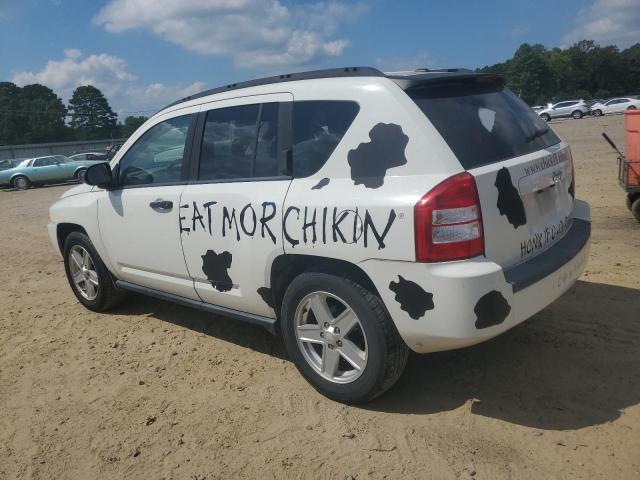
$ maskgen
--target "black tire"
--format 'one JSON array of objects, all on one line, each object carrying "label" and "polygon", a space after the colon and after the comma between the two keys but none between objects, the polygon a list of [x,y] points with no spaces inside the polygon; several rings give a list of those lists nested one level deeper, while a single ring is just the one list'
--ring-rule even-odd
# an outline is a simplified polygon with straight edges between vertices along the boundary
[{"label": "black tire", "polygon": [[[380,298],[362,286],[348,279],[324,273],[304,273],[295,278],[289,286],[284,296],[282,307],[281,325],[285,345],[289,355],[304,378],[320,393],[339,402],[350,403],[362,403],[370,401],[380,395],[393,386],[404,370],[409,352],[408,348],[399,335],[391,319]],[[298,305],[305,297],[314,292],[327,292],[344,300],[357,316],[366,339],[367,361],[359,377],[349,383],[337,383],[323,377],[308,363],[299,346],[295,332],[295,316]]]},{"label": "black tire", "polygon": [[599,109],[597,109],[593,111],[593,115],[597,117],[602,116],[602,111]]},{"label": "black tire", "polygon": [[85,168],[80,168],[75,172],[74,177],[75,180],[82,181],[82,179],[87,169]]},{"label": "black tire", "polygon": [[583,112],[579,110],[576,110],[572,112],[572,117],[575,119],[581,119],[583,116]]},{"label": "black tire", "polygon": [[628,107],[627,110],[636,110],[637,108],[636,106],[632,105]]},{"label": "black tire", "polygon": [[18,175],[12,179],[12,185],[15,189],[20,190],[25,190],[31,187],[32,183],[26,176],[22,175]]},{"label": "black tire", "polygon": [[[73,232],[67,236],[64,246],[64,263],[66,275],[70,286],[78,301],[88,309],[97,312],[104,312],[118,305],[125,297],[125,293],[116,287],[110,274],[94,247],[88,236],[80,232]],[[70,264],[71,260],[70,255],[71,251],[74,246],[79,246],[85,249],[91,257],[98,279],[97,295],[94,299],[90,300],[82,296],[78,288],[73,281],[70,269]]]},{"label": "black tire", "polygon": [[552,119],[551,118],[548,114],[544,113],[539,116],[546,122],[548,122]]},{"label": "black tire", "polygon": [[638,222],[640,222],[640,197],[637,197],[632,203],[631,207],[631,211],[633,215]]}]

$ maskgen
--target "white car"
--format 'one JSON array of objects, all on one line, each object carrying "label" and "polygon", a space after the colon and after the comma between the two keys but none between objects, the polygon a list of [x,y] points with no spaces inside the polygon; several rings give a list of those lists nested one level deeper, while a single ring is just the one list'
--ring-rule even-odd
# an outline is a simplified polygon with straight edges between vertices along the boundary
[{"label": "white car", "polygon": [[558,118],[571,117],[575,119],[579,119],[590,113],[590,109],[587,103],[583,100],[570,100],[568,101],[563,101],[552,105],[537,112],[540,117],[547,122],[554,118]]},{"label": "white car", "polygon": [[622,97],[618,98],[614,98],[602,103],[596,103],[590,107],[594,116],[598,116],[615,113],[621,113],[627,110],[634,110],[640,108],[640,100],[627,97]]},{"label": "white car", "polygon": [[97,159],[103,159],[104,156],[105,158],[105,153],[93,152],[85,152],[83,153],[75,154],[68,157],[71,161],[85,161],[89,160],[89,161]]},{"label": "white car", "polygon": [[161,110],[131,136],[110,163],[88,169],[84,184],[67,192],[50,209],[49,233],[54,247],[61,253],[71,288],[82,305],[99,313],[116,305],[129,290],[262,326],[283,336],[287,351],[302,375],[321,393],[342,402],[368,402],[392,386],[403,371],[409,350],[424,353],[458,348],[489,340],[526,320],[562,295],[584,271],[589,251],[590,217],[588,204],[574,199],[573,165],[570,148],[495,75],[456,70],[386,74],[370,68],[361,67],[291,74],[227,86],[191,96]]}]

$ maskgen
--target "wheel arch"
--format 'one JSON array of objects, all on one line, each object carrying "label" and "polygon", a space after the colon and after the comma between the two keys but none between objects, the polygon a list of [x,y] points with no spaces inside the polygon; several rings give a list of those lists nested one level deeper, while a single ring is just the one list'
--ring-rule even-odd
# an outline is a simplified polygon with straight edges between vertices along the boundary
[{"label": "wheel arch", "polygon": [[10,178],[10,184],[13,185],[14,180],[18,177],[25,177],[29,182],[33,184],[33,180],[26,174],[21,172],[20,172],[13,174]]},{"label": "wheel arch", "polygon": [[74,232],[79,232],[84,234],[88,236],[87,232],[81,225],[72,223],[58,223],[56,231],[58,244],[60,252],[64,252],[64,245],[69,235]]},{"label": "wheel arch", "polygon": [[327,257],[299,254],[281,254],[272,261],[270,273],[270,284],[276,312],[279,316],[283,297],[286,290],[294,278],[303,273],[312,272],[338,275],[355,281],[379,297],[379,293],[370,277],[356,264],[343,260]]}]

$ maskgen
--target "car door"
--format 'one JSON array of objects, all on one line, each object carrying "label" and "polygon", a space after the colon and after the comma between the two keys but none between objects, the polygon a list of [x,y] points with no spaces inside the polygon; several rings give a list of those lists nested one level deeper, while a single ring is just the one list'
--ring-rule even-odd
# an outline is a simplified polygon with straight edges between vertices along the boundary
[{"label": "car door", "polygon": [[180,238],[179,219],[179,201],[186,182],[188,158],[191,150],[196,107],[161,115],[143,131],[136,132],[124,152],[116,158],[112,166],[117,182],[116,188],[102,192],[98,202],[98,218],[101,237],[118,279],[191,299],[197,298],[185,264]]},{"label": "car door", "polygon": [[290,144],[292,94],[282,93],[247,97],[204,104],[200,112],[194,147],[194,161],[190,174],[190,181],[184,191],[180,205],[180,225],[182,242],[186,263],[196,291],[203,302],[274,318],[269,288],[271,259],[283,253],[282,230],[282,207],[291,179],[286,173],[286,162]]},{"label": "car door", "polygon": [[551,115],[553,117],[560,117],[565,115],[566,107],[570,102],[560,102],[553,107]]},{"label": "car door", "polygon": [[36,182],[49,182],[56,179],[57,167],[54,161],[53,157],[42,157],[34,160],[30,174],[31,181]]},{"label": "car door", "polygon": [[618,113],[624,112],[631,103],[629,99],[622,98],[617,100],[619,101],[615,104],[614,109],[615,107],[615,112]]}]

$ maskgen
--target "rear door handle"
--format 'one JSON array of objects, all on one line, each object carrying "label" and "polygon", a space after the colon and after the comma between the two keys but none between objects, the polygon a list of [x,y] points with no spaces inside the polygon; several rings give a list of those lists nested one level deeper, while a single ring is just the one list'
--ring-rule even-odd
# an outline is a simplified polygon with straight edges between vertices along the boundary
[{"label": "rear door handle", "polygon": [[152,209],[162,211],[167,211],[172,209],[173,207],[173,202],[159,199],[149,203],[149,205]]}]

